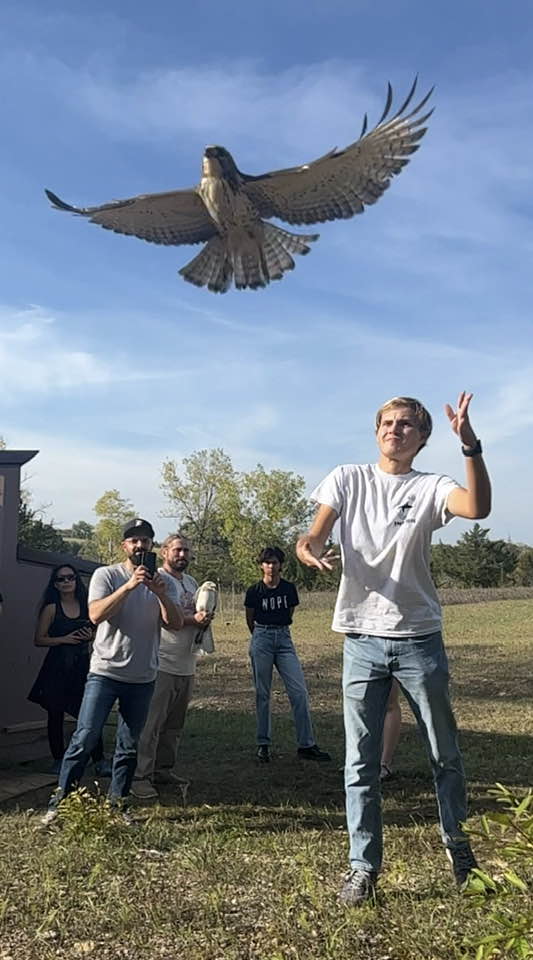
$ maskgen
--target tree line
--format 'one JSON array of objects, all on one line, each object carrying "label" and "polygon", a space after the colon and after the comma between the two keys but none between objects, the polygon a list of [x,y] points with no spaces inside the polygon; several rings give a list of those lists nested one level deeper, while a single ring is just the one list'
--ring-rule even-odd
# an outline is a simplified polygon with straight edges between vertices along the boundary
[{"label": "tree line", "polygon": [[[173,521],[172,526],[190,538],[194,553],[191,570],[198,580],[213,579],[224,586],[244,587],[258,578],[257,554],[264,545],[280,545],[286,552],[285,576],[305,589],[335,589],[340,575],[339,569],[326,575],[302,566],[296,559],[295,546],[298,535],[307,528],[314,512],[306,497],[304,477],[289,471],[275,469],[268,471],[259,463],[252,471],[237,471],[224,449],[197,450],[180,462],[169,458],[161,466],[161,486],[166,502],[165,516]],[[504,585],[533,586],[533,547],[490,537],[490,530],[476,523],[453,544],[438,542],[432,546],[431,557],[432,572],[437,587],[494,587]],[[125,521],[139,514],[132,503],[114,488],[103,493],[94,506],[95,523],[80,520],[67,531],[43,520],[42,510],[32,506],[31,495],[24,490],[19,509],[19,542],[41,549],[70,553],[105,564],[121,560],[121,531]]]}]

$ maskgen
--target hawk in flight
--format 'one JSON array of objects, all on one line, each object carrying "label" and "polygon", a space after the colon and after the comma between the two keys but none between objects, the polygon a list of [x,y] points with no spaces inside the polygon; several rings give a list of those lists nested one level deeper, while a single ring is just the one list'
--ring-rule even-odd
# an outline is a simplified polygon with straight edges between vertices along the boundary
[{"label": "hawk in flight", "polygon": [[185,280],[214,292],[225,293],[234,282],[237,289],[264,287],[295,267],[292,254],[307,254],[318,234],[294,234],[266,221],[274,217],[291,224],[300,225],[350,218],[377,201],[416,150],[426,130],[424,124],[433,111],[421,113],[433,90],[412,108],[416,78],[407,97],[397,112],[388,120],[394,94],[389,83],[385,108],[376,126],[368,132],[366,114],[359,139],[342,150],[334,149],[312,162],[255,176],[241,173],[229,151],[220,146],[208,146],[204,151],[201,181],[195,188],[139,196],[94,207],[77,207],[67,204],[48,189],[46,194],[55,208],[81,215],[107,229],[158,244],[171,245],[205,243],[200,253],[179,271]]}]

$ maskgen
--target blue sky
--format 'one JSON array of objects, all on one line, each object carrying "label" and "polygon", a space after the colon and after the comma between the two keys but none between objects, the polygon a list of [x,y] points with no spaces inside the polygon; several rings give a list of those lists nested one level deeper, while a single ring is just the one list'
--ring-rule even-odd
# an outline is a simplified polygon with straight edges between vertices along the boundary
[{"label": "blue sky", "polygon": [[[533,19],[529,3],[438,3],[404,0],[379,5],[366,0],[249,3],[91,2],[4,2],[0,15],[0,80],[2,85],[0,358],[3,382],[0,430],[12,447],[40,449],[29,470],[36,503],[50,503],[49,516],[63,527],[78,519],[93,520],[92,506],[103,491],[116,486],[164,534],[172,524],[158,515],[166,508],[159,489],[161,462],[206,447],[222,446],[241,470],[261,464],[301,472],[309,489],[337,463],[374,460],[373,414],[382,401],[396,394],[418,395],[434,414],[435,433],[416,466],[463,478],[463,461],[442,409],[464,388],[473,390],[472,421],[484,444],[495,487],[491,534],[533,544],[533,512],[530,508],[533,426],[533,353],[531,330],[533,128],[531,118]],[[79,206],[195,184],[199,177],[202,151],[207,143],[222,143],[233,153],[240,168],[251,174],[306,161],[358,137],[363,114],[378,120],[389,79],[400,102],[417,71],[422,92],[435,83],[435,113],[420,150],[377,205],[350,221],[319,226],[320,240],[283,280],[264,291],[230,292],[222,297],[189,286],[176,273],[199,248],[163,248],[109,233],[80,219],[52,211],[43,194],[45,185]],[[452,540],[468,526],[456,521],[444,537]]]}]

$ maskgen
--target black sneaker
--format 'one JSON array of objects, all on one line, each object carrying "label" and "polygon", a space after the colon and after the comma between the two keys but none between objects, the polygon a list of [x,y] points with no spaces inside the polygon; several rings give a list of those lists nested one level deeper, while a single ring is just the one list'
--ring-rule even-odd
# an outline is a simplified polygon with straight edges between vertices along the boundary
[{"label": "black sneaker", "polygon": [[343,885],[339,893],[338,898],[340,902],[347,906],[358,906],[368,901],[373,901],[376,895],[377,877],[376,872],[353,869],[345,876]]},{"label": "black sneaker", "polygon": [[270,762],[270,750],[268,745],[260,745],[257,749],[256,756],[260,763],[266,763]]},{"label": "black sneaker", "polygon": [[306,747],[299,747],[297,753],[300,758],[322,762],[331,761],[331,756],[328,752],[320,750],[317,744],[312,745],[314,746]]},{"label": "black sneaker", "polygon": [[465,842],[453,848],[446,848],[446,854],[451,864],[455,879],[458,887],[462,887],[468,881],[471,871],[478,866],[477,862],[469,843]]}]

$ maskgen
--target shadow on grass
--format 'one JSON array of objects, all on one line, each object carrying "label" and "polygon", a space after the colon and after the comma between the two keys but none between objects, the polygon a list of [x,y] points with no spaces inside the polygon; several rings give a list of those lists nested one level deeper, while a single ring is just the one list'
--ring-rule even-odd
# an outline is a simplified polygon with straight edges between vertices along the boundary
[{"label": "shadow on grass", "polygon": [[[254,718],[244,713],[225,713],[222,727],[219,713],[203,709],[191,712],[179,757],[179,772],[192,780],[187,802],[194,807],[190,816],[212,819],[225,811],[237,811],[247,820],[246,827],[264,832],[281,832],[293,829],[337,829],[344,824],[344,792],[342,766],[343,735],[339,716],[315,711],[317,726],[324,734],[323,746],[333,752],[331,763],[314,763],[297,759],[290,717],[276,717],[277,749],[270,764],[259,764],[254,757]],[[468,777],[471,814],[495,807],[488,791],[497,780],[519,788],[529,786],[533,736],[466,731],[460,737]],[[399,826],[438,821],[432,776],[417,729],[406,727],[397,753],[395,777],[382,788],[385,824]],[[160,787],[161,806],[176,807],[176,792]],[[189,816],[185,806],[176,817]]]}]

